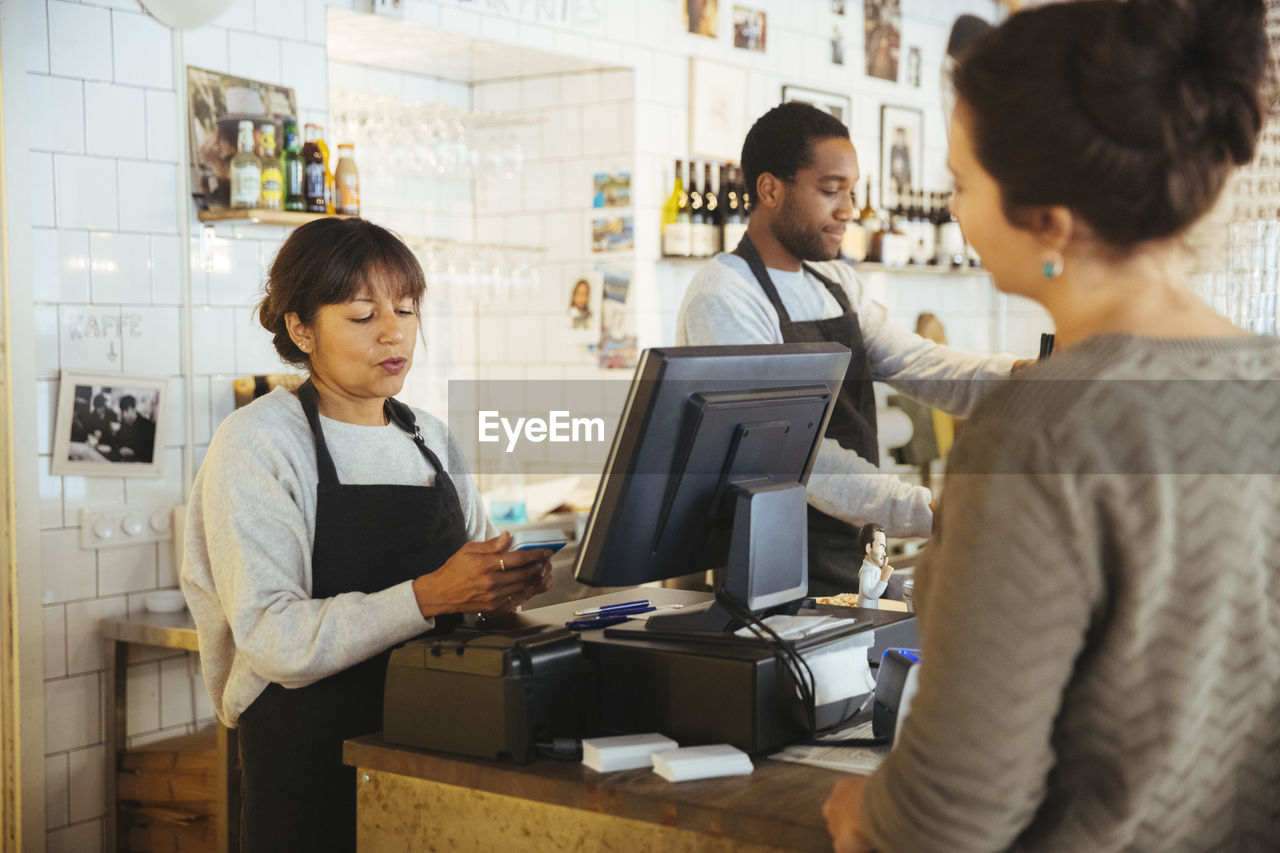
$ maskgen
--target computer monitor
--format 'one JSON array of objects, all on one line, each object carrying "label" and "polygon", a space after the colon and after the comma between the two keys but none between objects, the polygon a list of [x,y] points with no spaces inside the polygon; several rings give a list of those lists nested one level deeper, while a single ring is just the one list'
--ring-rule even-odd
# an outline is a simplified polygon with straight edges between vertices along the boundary
[{"label": "computer monitor", "polygon": [[[575,564],[576,579],[591,586],[633,586],[724,567],[724,592],[756,614],[794,605],[807,594],[807,506],[805,486],[845,376],[851,352],[831,342],[798,344],[664,348],[645,350],[637,367]],[[732,611],[716,603],[698,611],[654,615],[647,622],[649,629],[678,632],[725,632],[741,624]]]}]

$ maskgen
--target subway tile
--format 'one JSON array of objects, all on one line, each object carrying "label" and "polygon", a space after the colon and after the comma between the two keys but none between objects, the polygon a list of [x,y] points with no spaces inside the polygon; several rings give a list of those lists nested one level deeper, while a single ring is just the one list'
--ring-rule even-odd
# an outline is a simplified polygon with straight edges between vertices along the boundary
[{"label": "subway tile", "polygon": [[561,77],[561,90],[562,104],[567,105],[597,104],[601,99],[601,73],[597,71],[582,72],[566,74]]},{"label": "subway tile", "polygon": [[[102,590],[100,585],[99,595],[112,595],[112,597],[66,604],[66,622],[67,626],[66,647],[68,674],[74,675],[103,670],[107,667],[106,652],[106,643],[99,630],[100,620],[127,617],[125,597]],[[127,549],[103,549],[100,553],[104,554],[110,551]]]},{"label": "subway tile", "polygon": [[175,306],[140,306],[123,309],[122,332],[122,368],[124,373],[134,375],[174,375],[182,372],[180,308]]},{"label": "subway tile", "polygon": [[327,37],[327,17],[325,0],[305,0],[305,33],[307,41],[313,44],[325,45]]},{"label": "subway tile", "polygon": [[305,36],[306,19],[306,0],[266,0],[255,4],[254,13],[254,27],[260,34],[289,38],[301,38]]},{"label": "subway tile", "polygon": [[180,274],[182,259],[180,255],[180,238],[176,236],[151,234],[150,239],[150,253],[151,293],[153,303],[159,305],[173,305],[180,304],[182,300],[182,284]]},{"label": "subway tile", "polygon": [[[437,103],[440,81],[434,78],[415,74],[405,74],[401,83],[401,95],[404,100],[427,104]],[[330,86],[334,85],[331,79]]]},{"label": "subway tile", "polygon": [[51,456],[41,455],[38,461],[38,485],[40,505],[39,509],[40,527],[42,531],[64,527],[62,487],[62,478],[50,474]]},{"label": "subway tile", "polygon": [[[203,685],[194,666],[194,658],[189,655],[161,661],[159,674],[160,724],[162,728],[189,723],[194,719],[193,694],[196,690],[203,690]],[[194,672],[196,679],[191,678]]]},{"label": "subway tile", "polygon": [[47,754],[91,745],[102,741],[101,729],[100,680],[97,672],[84,675],[45,682],[45,747]]},{"label": "subway tile", "polygon": [[472,91],[474,107],[477,111],[488,112],[513,112],[521,108],[521,84],[519,80],[506,80],[474,85]]},{"label": "subway tile", "polygon": [[[146,113],[146,156],[148,160],[166,162],[182,162],[184,158],[178,156],[178,125],[177,96],[175,92],[147,90],[145,103]],[[186,110],[182,114],[182,122],[186,122]]]},{"label": "subway tile", "polygon": [[[255,0],[237,0],[213,22],[217,26],[230,29],[250,31],[254,29],[255,9]],[[272,2],[272,0],[264,0],[264,2]]]},{"label": "subway tile", "polygon": [[68,823],[70,782],[68,772],[68,753],[60,753],[45,758],[45,819],[46,829],[54,829],[64,826]]},{"label": "subway tile", "polygon": [[[99,596],[118,596],[120,616],[125,612],[123,594],[156,588],[156,549],[154,543],[144,543],[136,545],[115,546],[98,550],[98,578]],[[69,659],[72,652],[69,647]]]},{"label": "subway tile", "polygon": [[26,52],[27,71],[47,74],[49,70],[49,48],[47,6],[46,0],[25,0]]},{"label": "subway tile", "polygon": [[99,304],[147,304],[151,301],[149,268],[149,243],[146,235],[102,232],[91,232],[90,237],[92,300]]},{"label": "subway tile", "polygon": [[256,321],[256,311],[251,308],[236,308],[236,374],[241,375],[252,375],[279,372],[282,368],[281,360],[274,347],[273,336]]},{"label": "subway tile", "polygon": [[207,690],[204,686],[203,677],[195,688],[195,716],[198,723],[210,725],[216,725],[217,721],[216,713],[213,707],[211,699]]},{"label": "subway tile", "polygon": [[107,808],[104,768],[109,767],[104,744],[83,749],[71,751],[68,756],[70,763],[70,821],[75,822],[105,816]]},{"label": "subway tile", "polygon": [[328,94],[326,50],[321,46],[285,41],[280,44],[283,66],[283,84],[294,88],[297,106],[301,109],[328,109]]},{"label": "subway tile", "polygon": [[164,391],[167,395],[165,403],[166,407],[164,433],[162,440],[163,446],[177,446],[185,443],[186,432],[187,406],[186,380],[178,376],[171,376]]},{"label": "subway tile", "polygon": [[65,369],[115,373],[120,371],[121,357],[121,313],[118,308],[77,305],[59,305],[59,326],[61,333],[59,344],[60,366]]},{"label": "subway tile", "polygon": [[401,94],[401,86],[404,75],[399,72],[377,67],[367,67],[366,71],[367,91],[371,94],[383,97],[399,98]]},{"label": "subway tile", "polygon": [[27,73],[29,131],[30,147],[35,150],[69,153],[85,153],[84,85],[82,81]]},{"label": "subway tile", "polygon": [[212,430],[210,423],[211,417],[211,397],[210,378],[206,376],[198,376],[193,379],[192,404],[190,408],[193,419],[194,440],[198,444],[207,444],[211,438]]},{"label": "subway tile", "polygon": [[111,14],[108,10],[57,0],[48,0],[49,71],[60,76],[100,80],[112,80],[112,65]]},{"label": "subway tile", "polygon": [[526,77],[519,81],[521,87],[520,100],[520,105],[523,110],[534,110],[556,106],[561,103],[560,90],[561,75],[545,75],[534,77]]},{"label": "subway tile", "polygon": [[162,89],[174,89],[172,42],[172,31],[147,15],[118,11],[111,12],[115,78],[116,82]]},{"label": "subway tile", "polygon": [[88,278],[88,241],[86,232],[36,228],[31,230],[31,248],[33,295],[36,302],[87,301],[89,297]]},{"label": "subway tile", "polygon": [[36,381],[36,417],[37,439],[37,453],[45,455],[51,453],[54,415],[57,405],[58,383],[49,381]]},{"label": "subway tile", "polygon": [[235,369],[235,309],[204,306],[193,311],[191,326],[194,372],[199,373],[233,373]]},{"label": "subway tile", "polygon": [[632,150],[634,146],[629,139],[625,145],[621,138],[623,105],[606,103],[589,105],[582,108],[582,154],[589,156],[615,153],[624,150]]},{"label": "subway tile", "polygon": [[54,164],[56,219],[59,227],[89,229],[116,230],[118,224],[117,207],[116,161],[104,158],[57,154],[53,158]]},{"label": "subway tile", "polygon": [[182,549],[182,542],[171,540],[157,544],[157,586],[162,589],[179,587],[180,556],[175,559],[175,548]]},{"label": "subway tile", "polygon": [[59,327],[59,307],[55,305],[37,305],[33,309],[33,318],[35,337],[37,378],[57,378],[60,368],[59,343],[58,339]]},{"label": "subway tile", "polygon": [[[219,375],[214,375],[211,379],[210,409],[212,430],[216,432],[217,428],[235,408],[234,390],[231,376]],[[203,460],[203,454],[199,459]]]},{"label": "subway tile", "polygon": [[103,821],[99,820],[70,826],[50,832],[46,838],[46,853],[84,853],[103,849],[105,831]]},{"label": "subway tile", "polygon": [[133,478],[127,481],[126,487],[127,500],[132,504],[151,506],[176,505],[182,501],[183,493],[183,484],[182,447],[165,447],[159,462],[160,476],[156,478]]},{"label": "subway tile", "polygon": [[96,593],[96,575],[94,553],[80,549],[78,529],[47,531],[41,534],[41,556],[43,571],[43,601],[46,605],[95,597]]},{"label": "subway tile", "polygon": [[178,225],[177,190],[177,164],[119,161],[119,220],[121,230],[167,233],[176,233]]},{"label": "subway tile", "polygon": [[60,604],[42,607],[44,666],[44,679],[64,677],[67,673],[66,657],[67,633],[65,606]]},{"label": "subway tile", "polygon": [[542,153],[544,158],[573,158],[582,155],[583,133],[582,108],[575,106],[558,109],[547,113],[547,119],[542,126]]},{"label": "subway tile", "polygon": [[344,90],[348,92],[364,93],[369,91],[367,83],[368,77],[368,70],[365,66],[347,63],[330,61],[328,65],[328,82],[331,90]]},{"label": "subway tile", "polygon": [[127,703],[126,733],[131,737],[138,734],[153,731],[159,728],[159,665],[156,661],[129,666],[126,679]]},{"label": "subway tile", "polygon": [[233,31],[229,35],[229,70],[231,74],[270,83],[281,83],[281,72],[280,43],[279,39]]},{"label": "subway tile", "polygon": [[55,199],[54,157],[51,153],[29,152],[29,184],[31,225],[35,227],[54,227],[57,223]]},{"label": "subway tile", "polygon": [[[76,548],[78,549],[78,535],[82,509],[97,510],[122,505],[125,499],[123,478],[117,477],[104,477],[64,476],[63,483],[64,516],[68,525],[73,527],[72,532],[76,534]],[[96,563],[93,559],[94,551],[75,552],[88,555],[88,561],[91,565],[89,571],[96,573]],[[88,597],[90,595],[76,595],[67,597],[60,600],[71,600]],[[96,588],[96,576],[93,584]]]},{"label": "subway tile", "polygon": [[94,155],[142,158],[146,155],[146,123],[144,90],[135,87],[91,82],[84,84],[86,127]]},{"label": "subway tile", "polygon": [[182,32],[183,46],[183,56],[185,65],[226,73],[228,68],[228,31],[220,26],[207,25]]},{"label": "subway tile", "polygon": [[215,247],[214,270],[208,274],[208,290],[207,301],[209,305],[226,306],[241,306],[249,303],[259,288],[258,275],[260,263],[258,242],[253,240],[220,240]]}]

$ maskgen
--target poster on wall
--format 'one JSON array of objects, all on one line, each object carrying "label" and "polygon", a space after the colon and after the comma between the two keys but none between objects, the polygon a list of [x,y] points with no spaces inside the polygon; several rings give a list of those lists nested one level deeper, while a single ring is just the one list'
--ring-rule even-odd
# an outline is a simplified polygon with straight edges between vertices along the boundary
[{"label": "poster on wall", "polygon": [[901,31],[901,13],[900,0],[864,0],[867,76],[896,82],[898,77]]},{"label": "poster on wall", "polygon": [[285,120],[297,117],[294,89],[234,76],[188,65],[187,74],[189,97],[189,158],[192,194],[201,209],[230,206],[230,161],[236,152],[239,123],[243,120],[253,121],[255,148],[257,152],[261,125],[267,123],[274,125],[277,153],[284,147],[283,126]]},{"label": "poster on wall", "polygon": [[633,216],[594,217],[592,221],[592,252],[619,252],[634,250],[634,233]]},{"label": "poster on wall", "polygon": [[689,150],[692,157],[709,160],[736,161],[740,155],[743,137],[748,129],[746,103],[748,80],[745,68],[697,58],[690,58]]},{"label": "poster on wall", "polygon": [[783,85],[782,90],[782,102],[802,102],[826,111],[843,123],[848,124],[851,108],[851,101],[848,96],[801,87],[788,85]]},{"label": "poster on wall", "polygon": [[631,266],[601,263],[596,266],[602,282],[602,296],[600,304],[601,332],[598,354],[598,366],[603,369],[633,369],[636,363],[638,348],[633,316],[627,305],[632,274]]},{"label": "poster on wall", "polygon": [[845,50],[844,43],[844,34],[842,29],[838,23],[833,28],[830,43],[830,60],[832,64],[843,66]]},{"label": "poster on wall", "polygon": [[913,187],[918,187],[922,179],[923,159],[923,113],[917,109],[886,105],[882,107],[882,119],[880,153],[881,157],[881,206],[889,210],[909,202],[908,195]]},{"label": "poster on wall", "polygon": [[51,469],[53,475],[128,476],[159,477],[162,454],[163,416],[168,380],[162,377],[131,377],[118,374],[97,374],[62,370],[60,380]]},{"label": "poster on wall", "polygon": [[567,329],[574,339],[593,342],[598,339],[593,334],[599,323],[602,275],[598,270],[583,274],[571,280],[568,286],[567,307]]},{"label": "poster on wall", "polygon": [[718,21],[719,17],[718,0],[682,0],[681,7],[684,24],[688,33],[714,38],[718,37]]},{"label": "poster on wall", "polygon": [[764,53],[766,49],[766,36],[767,16],[764,11],[740,6],[733,6],[734,32],[734,44],[735,48]]},{"label": "poster on wall", "polygon": [[592,208],[617,207],[626,207],[630,205],[631,176],[629,172],[617,173],[593,173],[593,193]]}]

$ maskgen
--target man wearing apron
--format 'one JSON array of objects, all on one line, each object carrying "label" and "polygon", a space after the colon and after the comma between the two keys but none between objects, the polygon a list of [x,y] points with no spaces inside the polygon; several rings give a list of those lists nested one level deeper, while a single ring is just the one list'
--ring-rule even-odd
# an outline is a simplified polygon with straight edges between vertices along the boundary
[{"label": "man wearing apron", "polygon": [[835,259],[854,208],[853,193],[859,178],[858,160],[846,127],[827,113],[802,103],[786,103],[771,110],[755,122],[743,146],[742,165],[752,199],[747,234],[732,253],[718,255],[695,275],[684,298],[677,325],[678,345],[770,344],[827,341],[848,346],[853,355],[809,483],[809,586],[811,594],[824,595],[855,591],[861,555],[857,540],[862,523],[881,523],[891,536],[928,536],[932,528],[929,491],[878,471],[879,458],[873,381],[883,381],[931,406],[963,417],[991,383],[1008,377],[1015,361],[1011,356],[982,357],[942,347],[887,322],[884,307],[870,299],[851,266]]}]

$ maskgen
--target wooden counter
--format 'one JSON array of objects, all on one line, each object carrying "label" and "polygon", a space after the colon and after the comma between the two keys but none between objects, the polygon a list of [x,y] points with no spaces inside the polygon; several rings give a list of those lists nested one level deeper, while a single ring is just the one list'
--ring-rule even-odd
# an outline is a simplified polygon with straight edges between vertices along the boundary
[{"label": "wooden counter", "polygon": [[726,851],[830,851],[832,843],[821,815],[822,804],[842,773],[803,765],[757,758],[753,775],[670,784],[647,769],[599,774],[576,762],[544,759],[524,766],[389,745],[377,734],[346,741],[343,761],[358,768],[357,798],[360,853],[396,850],[482,850],[519,849],[523,851]]}]

